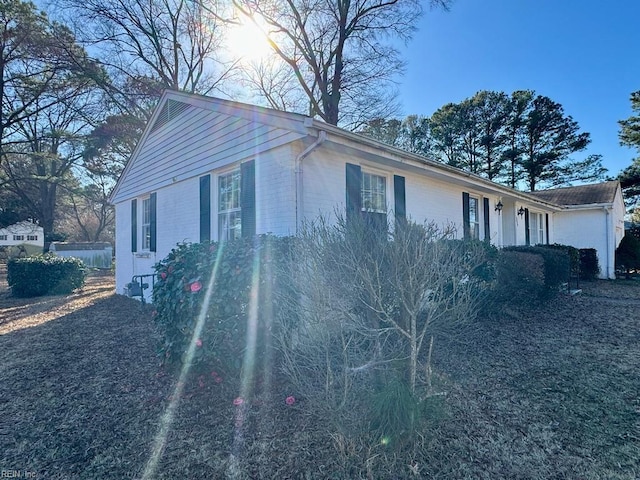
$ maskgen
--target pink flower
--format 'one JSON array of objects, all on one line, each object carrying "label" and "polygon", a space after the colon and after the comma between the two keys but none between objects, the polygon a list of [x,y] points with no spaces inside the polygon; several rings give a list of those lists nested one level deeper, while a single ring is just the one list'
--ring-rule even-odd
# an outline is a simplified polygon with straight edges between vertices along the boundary
[{"label": "pink flower", "polygon": [[242,397],[238,397],[234,399],[233,403],[235,406],[239,406],[243,404],[244,403],[244,399]]},{"label": "pink flower", "polygon": [[204,380],[204,376],[200,376],[198,380],[199,386],[201,389],[204,388],[205,385]]},{"label": "pink flower", "polygon": [[211,374],[211,376],[215,378],[216,377],[218,377],[218,373],[216,371],[212,371]]},{"label": "pink flower", "polygon": [[201,290],[202,289],[202,285],[201,282],[196,280],[197,281],[193,282],[190,286],[190,289],[192,293],[195,293]]},{"label": "pink flower", "polygon": [[294,396],[288,396],[287,398],[286,396],[285,403],[290,406],[294,404],[296,400]]},{"label": "pink flower", "polygon": [[220,383],[224,380],[222,378],[218,376],[219,377],[215,377],[215,382],[219,384]]},{"label": "pink flower", "polygon": [[165,272],[161,272],[160,275],[160,276],[164,281],[167,277],[167,273]]},{"label": "pink flower", "polygon": [[201,339],[199,337],[195,342],[196,347],[202,347],[203,343]]}]

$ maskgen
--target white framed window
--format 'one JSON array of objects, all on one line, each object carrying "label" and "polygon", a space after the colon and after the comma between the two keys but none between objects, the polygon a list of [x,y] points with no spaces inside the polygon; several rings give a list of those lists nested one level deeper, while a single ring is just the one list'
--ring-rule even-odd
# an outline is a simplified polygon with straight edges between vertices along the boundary
[{"label": "white framed window", "polygon": [[545,243],[545,226],[544,221],[543,214],[540,213],[530,212],[529,217],[529,230],[530,240],[532,245]]},{"label": "white framed window", "polygon": [[36,241],[38,240],[38,236],[36,235],[27,235],[27,241]]},{"label": "white framed window", "polygon": [[472,239],[479,239],[480,231],[480,218],[479,203],[479,199],[475,197],[469,197],[469,232]]},{"label": "white framed window", "polygon": [[362,172],[362,182],[361,186],[362,204],[362,211],[387,214],[386,195],[386,182],[387,178],[385,176],[367,172]]},{"label": "white framed window", "polygon": [[24,241],[24,235],[13,235],[13,240],[16,241]]},{"label": "white framed window", "polygon": [[142,221],[141,225],[142,239],[142,250],[150,250],[151,242],[151,202],[150,198],[146,198],[142,200]]},{"label": "white framed window", "polygon": [[4,234],[0,234],[0,241],[6,241],[8,239],[8,235]]},{"label": "white framed window", "polygon": [[241,237],[241,196],[240,168],[218,176],[218,240],[221,241],[233,240]]}]

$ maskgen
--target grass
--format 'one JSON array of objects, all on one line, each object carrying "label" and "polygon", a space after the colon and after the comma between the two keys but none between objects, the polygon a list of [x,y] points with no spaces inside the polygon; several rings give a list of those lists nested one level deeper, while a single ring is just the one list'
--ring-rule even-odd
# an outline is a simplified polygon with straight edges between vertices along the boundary
[{"label": "grass", "polygon": [[[220,385],[207,377],[202,388],[196,378],[189,378],[177,406],[159,462],[149,478],[345,479],[349,478],[558,479],[640,479],[640,285],[633,282],[597,282],[586,285],[584,295],[561,297],[537,312],[514,311],[497,318],[486,318],[453,336],[437,336],[432,364],[446,396],[439,398],[430,427],[418,435],[416,443],[396,452],[371,437],[348,437],[328,418],[316,418],[306,405],[303,392],[289,392],[277,381],[272,390],[262,392],[240,408],[232,404],[238,393],[238,383],[226,377]],[[93,277],[83,291],[68,296],[46,297],[34,300],[14,299],[0,289],[0,471],[35,472],[36,478],[61,479],[142,478],[164,418],[174,398],[175,376],[163,370],[155,354],[156,337],[150,308],[143,309],[137,302],[113,294],[112,277]],[[292,407],[283,402],[290,393],[299,399]]]}]

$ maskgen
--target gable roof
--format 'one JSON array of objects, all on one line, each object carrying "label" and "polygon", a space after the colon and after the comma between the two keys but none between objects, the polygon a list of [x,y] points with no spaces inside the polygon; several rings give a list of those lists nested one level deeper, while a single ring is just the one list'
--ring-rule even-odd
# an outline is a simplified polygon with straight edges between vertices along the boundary
[{"label": "gable roof", "polygon": [[165,90],[136,147],[110,196],[110,203],[116,203],[143,195],[175,182],[207,173],[218,166],[232,163],[294,141],[309,135],[310,119],[303,115],[278,111],[216,98],[169,90]]},{"label": "gable roof", "polygon": [[543,200],[560,205],[565,206],[600,204],[612,204],[615,200],[616,193],[619,187],[619,181],[607,181],[602,183],[559,188],[532,192],[531,194]]}]

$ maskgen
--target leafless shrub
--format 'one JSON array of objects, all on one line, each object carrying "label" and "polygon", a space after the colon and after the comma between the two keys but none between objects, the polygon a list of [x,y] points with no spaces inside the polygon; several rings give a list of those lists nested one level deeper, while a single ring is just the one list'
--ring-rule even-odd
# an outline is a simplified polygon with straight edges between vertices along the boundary
[{"label": "leafless shrub", "polygon": [[390,235],[372,232],[370,223],[363,217],[344,219],[339,214],[336,224],[331,226],[322,221],[305,226],[292,251],[288,267],[291,289],[279,298],[280,344],[285,372],[296,387],[313,403],[324,411],[343,414],[335,416],[343,425],[355,410],[362,417],[359,407],[366,408],[373,393],[380,392],[392,377],[404,381],[417,401],[434,393],[430,387],[430,337],[435,327],[472,320],[483,293],[482,282],[473,272],[486,260],[486,248],[480,244],[454,240],[455,232],[451,227],[441,228],[433,224],[418,225],[410,223],[398,225]]}]

